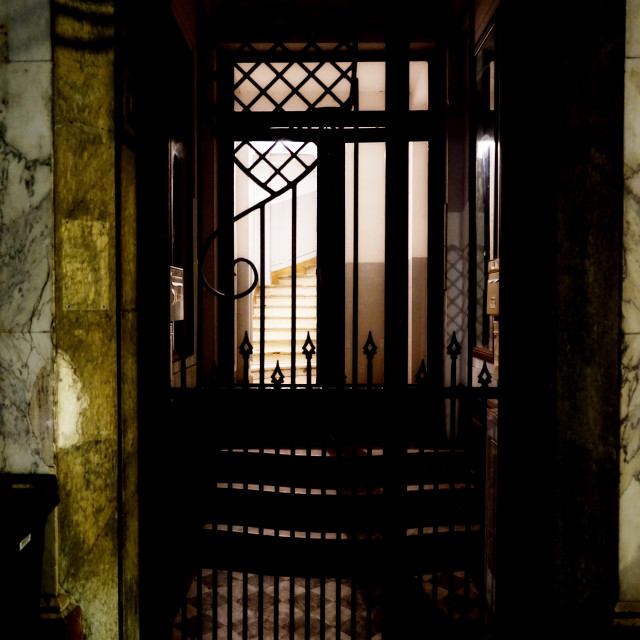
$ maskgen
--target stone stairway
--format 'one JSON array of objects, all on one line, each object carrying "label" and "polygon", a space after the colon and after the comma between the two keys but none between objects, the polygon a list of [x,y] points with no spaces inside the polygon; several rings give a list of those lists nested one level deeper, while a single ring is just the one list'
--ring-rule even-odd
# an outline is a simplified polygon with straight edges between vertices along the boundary
[{"label": "stone stairway", "polygon": [[[279,275],[277,283],[265,286],[265,383],[270,384],[272,375],[278,362],[284,377],[284,384],[291,384],[292,275]],[[316,264],[310,264],[301,272],[299,267],[296,276],[296,384],[303,384],[307,382],[306,368],[307,362],[302,350],[308,334],[316,347],[317,307],[317,293]],[[260,382],[260,307],[261,301],[259,293],[254,297],[253,320],[253,342],[254,348],[251,364],[251,376],[254,383]],[[312,371],[312,382],[315,382],[315,355],[311,360]]]}]

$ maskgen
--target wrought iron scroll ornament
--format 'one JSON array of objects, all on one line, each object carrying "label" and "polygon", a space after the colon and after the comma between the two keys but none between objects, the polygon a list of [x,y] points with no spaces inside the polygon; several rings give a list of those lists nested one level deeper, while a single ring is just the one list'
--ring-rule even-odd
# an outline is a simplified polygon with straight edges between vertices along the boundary
[{"label": "wrought iron scroll ornament", "polygon": [[[235,165],[269,195],[265,198],[234,216],[234,223],[263,208],[270,202],[287,192],[307,177],[318,166],[317,158],[312,162],[307,162],[303,157],[303,151],[307,145],[302,143],[296,150],[290,141],[276,140],[265,150],[261,151],[248,141],[237,144],[235,152]],[[210,282],[206,275],[204,266],[206,257],[218,236],[217,228],[207,239],[203,245],[200,258],[200,271],[202,283],[206,290],[218,297],[231,297],[235,299],[240,299],[250,294],[257,286],[259,279],[258,270],[252,261],[243,257],[236,258],[233,263],[234,268],[238,263],[246,263],[252,271],[252,280],[250,286],[246,289],[237,293],[230,293],[221,291]],[[290,157],[281,164],[277,165],[270,161],[268,156],[274,149],[278,144],[289,152]],[[248,166],[239,159],[239,153],[245,147],[256,153],[257,159]],[[253,171],[259,165],[271,172],[265,179],[260,180]],[[279,188],[275,188],[271,185],[275,183],[285,183]]]}]

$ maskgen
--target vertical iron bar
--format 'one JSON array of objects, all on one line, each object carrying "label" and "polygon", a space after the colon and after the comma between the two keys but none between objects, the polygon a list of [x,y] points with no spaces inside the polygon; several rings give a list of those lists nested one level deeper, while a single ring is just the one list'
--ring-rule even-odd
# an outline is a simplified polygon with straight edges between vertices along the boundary
[{"label": "vertical iron bar", "polygon": [[444,223],[446,200],[446,101],[446,76],[445,43],[440,40],[428,65],[429,103],[429,111],[434,121],[433,134],[429,140],[428,231],[427,290],[427,334],[430,344],[427,351],[427,368],[435,388],[442,388],[445,362],[443,346],[444,330],[444,316],[443,312],[444,294],[444,253],[445,231]]},{"label": "vertical iron bar", "polygon": [[232,615],[233,611],[233,573],[229,568],[227,571],[227,640],[233,640],[233,627],[232,623],[233,617]]},{"label": "vertical iron bar", "polygon": [[[212,571],[212,602],[211,607],[212,629],[212,640],[218,640],[218,570],[214,567]],[[216,526],[214,522],[213,526]]]},{"label": "vertical iron bar", "polygon": [[[290,594],[289,628],[290,640],[296,640],[295,637],[295,576],[293,573],[289,576],[290,582]],[[290,454],[292,457],[293,466],[295,466],[295,442],[290,440],[289,442],[290,450]],[[290,491],[292,498],[295,494],[295,478],[292,478],[292,483],[290,486]],[[295,537],[295,530],[291,530],[289,533],[292,539]]]},{"label": "vertical iron bar", "polygon": [[[456,364],[457,354],[454,344],[456,337],[455,331],[453,335],[447,351],[450,356],[450,381],[449,418],[449,489],[448,493],[450,505],[455,505],[456,498],[455,483],[455,452],[456,448],[455,437],[456,402],[457,370]],[[451,622],[454,617],[454,570],[449,568],[447,586],[448,596],[448,617]],[[455,524],[455,509],[450,508],[449,517],[449,532],[453,536]]]},{"label": "vertical iron bar", "polygon": [[469,205],[468,228],[469,247],[468,266],[468,294],[467,333],[468,339],[467,352],[467,385],[472,387],[473,359],[473,350],[476,345],[477,277],[476,265],[477,251],[476,209],[477,205],[476,181],[477,133],[478,106],[476,70],[475,35],[475,5],[469,0],[467,13],[468,19],[468,82],[468,127],[469,133],[468,146],[468,201]]},{"label": "vertical iron bar", "polygon": [[182,638],[185,639],[187,634],[186,630],[187,626],[187,598],[188,594],[186,592],[183,600],[181,608],[181,620],[180,629]]},{"label": "vertical iron bar", "polygon": [[[371,510],[373,507],[372,503],[374,475],[373,472],[374,467],[373,452],[374,441],[369,436],[368,449],[366,453],[366,463],[363,473],[366,482],[367,494]],[[373,592],[372,583],[372,575],[367,573],[366,580],[366,591],[367,595],[366,602],[366,639],[372,638]],[[371,521],[367,521],[367,526],[366,535],[368,544],[371,545],[372,533]]]},{"label": "vertical iron bar", "polygon": [[[325,640],[325,631],[326,617],[325,613],[326,607],[326,580],[324,574],[320,578],[320,599],[319,630],[319,640]],[[321,490],[321,495],[324,501],[326,501],[327,491],[327,487],[326,482],[323,482]],[[321,451],[321,455],[324,461],[326,461],[327,453],[326,444],[323,443]],[[321,532],[321,540],[326,540],[326,530],[323,528]]]},{"label": "vertical iron bar", "polygon": [[[274,589],[273,612],[273,625],[274,623],[273,632],[273,640],[279,640],[279,609],[280,587],[280,577],[277,571],[274,577]],[[273,535],[278,535],[276,530]]]},{"label": "vertical iron bar", "polygon": [[[264,636],[263,626],[264,622],[264,576],[261,570],[257,575],[258,581],[258,640],[263,640]],[[260,460],[264,461],[265,452],[261,441],[259,449]],[[257,488],[261,495],[264,495],[265,489],[264,484],[261,480]],[[259,535],[264,537],[264,527],[261,519],[259,527]]]},{"label": "vertical iron bar", "polygon": [[234,192],[234,165],[233,160],[235,152],[233,139],[226,136],[221,136],[218,142],[218,146],[220,157],[224,157],[225,161],[219,164],[218,220],[217,261],[216,267],[221,291],[226,292],[226,296],[218,299],[218,342],[217,346],[218,358],[218,373],[223,384],[231,384],[234,380],[234,370],[236,359],[235,346],[235,301],[233,295],[235,290],[234,265],[234,227],[233,214],[235,197]]},{"label": "vertical iron bar", "polygon": [[265,307],[266,307],[265,300],[266,289],[265,282],[266,278],[265,255],[265,208],[264,204],[260,208],[260,374],[260,387],[264,389],[265,379]]},{"label": "vertical iron bar", "polygon": [[[465,464],[464,468],[465,476],[465,499],[464,503],[465,521],[464,521],[466,537],[469,537],[471,533],[472,518],[474,514],[475,494],[471,480],[471,465],[475,466],[475,446],[472,440],[472,437],[468,430],[470,425],[465,425],[463,447],[465,454]],[[463,618],[469,620],[471,611],[471,577],[468,565],[465,564],[464,582],[463,589]],[[460,403],[465,402],[464,409],[461,405],[461,415],[467,416],[466,420],[469,422],[472,408],[470,405],[471,397],[467,394],[460,398]],[[484,426],[481,432],[486,433]],[[470,458],[473,452],[474,459]],[[473,381],[469,380],[470,385]]]},{"label": "vertical iron bar", "polygon": [[353,257],[352,280],[353,291],[352,302],[352,387],[357,390],[358,384],[358,360],[359,352],[357,346],[359,341],[358,336],[359,282],[359,170],[359,143],[356,138],[354,145],[354,192],[353,213],[354,217],[353,226]]},{"label": "vertical iron bar", "polygon": [[202,569],[199,565],[196,571],[196,591],[197,613],[197,638],[200,640],[202,639],[203,629],[202,602]]},{"label": "vertical iron bar", "polygon": [[401,19],[402,12],[396,12],[393,3],[389,3],[387,18],[389,22],[386,63],[386,115],[388,119],[386,154],[385,229],[384,336],[385,353],[384,364],[384,381],[386,386],[400,386],[406,384],[407,377],[408,311],[408,258],[409,180],[408,175],[409,159],[406,123],[409,110],[409,45],[405,23]]},{"label": "vertical iron bar", "polygon": [[295,183],[292,188],[292,199],[291,222],[292,231],[291,250],[292,293],[291,302],[291,389],[295,388],[296,377],[295,368],[296,344],[296,306],[297,290],[296,292],[297,282],[296,264],[297,256],[297,186]]},{"label": "vertical iron bar", "polygon": [[305,610],[304,614],[305,618],[305,639],[310,640],[311,636],[311,610],[310,612],[311,604],[311,600],[310,593],[311,589],[310,584],[310,577],[305,575]]},{"label": "vertical iron bar", "polygon": [[[310,577],[307,572],[305,576],[305,638],[310,640],[311,604],[311,586]],[[305,488],[306,495],[310,496],[314,487],[312,483],[314,476],[311,474]],[[308,441],[306,450],[307,464],[311,463],[312,450],[311,441]],[[310,540],[311,537],[311,531],[307,530],[305,533],[305,537]]]},{"label": "vertical iron bar", "polygon": [[[243,640],[248,640],[248,598],[248,575],[246,569],[242,571],[242,627],[243,625],[242,634]],[[248,526],[245,519],[242,528],[243,536],[248,536]],[[242,482],[242,492],[246,495],[249,489],[247,482]],[[243,459],[247,460],[248,451],[248,447],[243,447],[242,452]]]},{"label": "vertical iron bar", "polygon": [[242,636],[243,640],[248,640],[248,609],[249,605],[248,598],[248,575],[246,569],[242,573],[242,606],[243,610],[242,615]]},{"label": "vertical iron bar", "polygon": [[317,341],[321,348],[316,355],[316,380],[319,385],[343,388],[345,380],[345,280],[345,191],[344,185],[345,173],[345,143],[328,136],[318,141],[318,198],[317,231],[318,244],[317,255],[318,288],[317,301]]},{"label": "vertical iron bar", "polygon": [[[341,576],[335,576],[336,586],[336,591],[335,595],[336,599],[336,624],[336,640],[340,640],[341,632]],[[337,463],[336,467],[340,470],[342,467],[341,463],[342,453],[342,441],[341,439],[336,442],[336,453]],[[339,501],[343,494],[343,474],[339,471],[337,487],[337,495]],[[342,544],[342,531],[338,530],[336,533],[338,545]]]},{"label": "vertical iron bar", "polygon": [[[444,444],[443,440],[445,435],[446,427],[444,413],[440,411],[441,406],[445,403],[443,391],[443,386],[433,387],[438,399],[438,413],[435,417],[435,428],[431,429],[430,437],[433,442],[433,454],[430,471],[432,475],[433,495],[435,507],[431,525],[432,529],[432,533],[436,549],[440,541],[439,538],[439,528],[441,517],[439,508],[440,502],[440,493],[441,475],[444,469],[442,450]],[[439,572],[437,562],[432,562],[431,568],[432,572],[432,600],[437,607],[438,597],[438,590]],[[440,382],[443,378],[440,374]]]},{"label": "vertical iron bar", "polygon": [[[359,477],[357,473],[358,467],[358,433],[354,430],[351,443],[351,453],[352,483],[351,481],[352,500],[356,509],[358,504]],[[351,638],[356,638],[356,624],[357,618],[356,616],[357,602],[356,582],[352,574],[351,579]],[[358,535],[357,523],[354,519],[351,531],[352,539],[357,546]]]},{"label": "vertical iron bar", "polygon": [[[294,574],[289,576],[290,584],[290,591],[289,614],[289,636],[290,640],[295,640],[295,578]],[[291,535],[295,534],[292,530]]]},{"label": "vertical iron bar", "polygon": [[[482,472],[479,476],[478,482],[482,482],[483,491],[481,493],[483,507],[487,504],[486,489],[486,480],[487,476],[486,467],[488,439],[487,437],[488,433],[487,398],[483,392],[482,396],[481,427],[480,431],[482,440],[482,445],[480,454],[482,462]],[[480,623],[484,625],[486,615],[491,613],[487,604],[484,580],[480,580],[478,585],[479,597],[479,606],[478,615]],[[488,391],[491,381],[491,376],[488,370],[487,363],[484,362],[478,381],[485,392]],[[487,526],[486,519],[486,509],[483,508],[482,515],[480,521],[483,531],[486,531]]]},{"label": "vertical iron bar", "polygon": [[[276,571],[273,580],[274,578],[274,598],[273,605],[274,609],[273,616],[274,621],[273,636],[273,640],[279,640],[279,610],[280,588],[280,576]],[[281,450],[278,443],[275,448],[275,460],[278,461],[281,454]],[[276,543],[281,531],[279,530],[276,522],[274,529],[274,538]],[[280,484],[274,484],[274,495],[277,497],[280,491]],[[276,479],[278,477],[276,473]]]}]

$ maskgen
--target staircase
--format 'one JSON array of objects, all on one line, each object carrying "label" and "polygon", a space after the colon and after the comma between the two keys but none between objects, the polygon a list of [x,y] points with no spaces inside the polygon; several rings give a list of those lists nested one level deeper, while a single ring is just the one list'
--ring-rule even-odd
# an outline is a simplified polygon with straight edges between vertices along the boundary
[{"label": "staircase", "polygon": [[[278,362],[284,377],[283,384],[291,384],[291,355],[292,275],[286,274],[277,276],[277,283],[265,286],[265,365],[264,382],[270,384],[272,375]],[[302,350],[308,334],[316,347],[317,307],[317,291],[316,266],[315,262],[299,269],[296,274],[296,384],[306,384],[307,380],[306,368],[307,362]],[[260,288],[254,299],[253,316],[253,341],[254,349],[251,361],[251,378],[254,383],[260,382]],[[315,382],[315,354],[311,360],[312,372],[312,382]]]}]

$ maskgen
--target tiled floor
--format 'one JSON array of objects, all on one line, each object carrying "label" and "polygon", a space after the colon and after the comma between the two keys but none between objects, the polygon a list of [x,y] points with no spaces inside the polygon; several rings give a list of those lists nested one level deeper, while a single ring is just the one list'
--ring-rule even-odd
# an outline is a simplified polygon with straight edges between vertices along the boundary
[{"label": "tiled floor", "polygon": [[[280,578],[277,587],[273,577],[263,575],[261,591],[259,575],[219,572],[215,578],[213,570],[203,570],[199,596],[197,579],[193,578],[183,608],[175,618],[173,640],[213,640],[217,637],[222,640],[292,639],[361,640],[381,640],[383,636],[380,589],[374,588],[352,590],[349,581],[309,579],[308,588],[303,578],[294,579],[292,595],[290,578]],[[446,638],[487,639],[491,637],[486,620],[486,613],[480,610],[477,589],[461,573],[449,575],[438,574],[435,591],[431,575],[421,581],[415,580],[408,592],[406,607],[408,615],[419,615],[421,625],[428,625],[430,638],[442,639]],[[278,606],[278,634],[274,635],[274,605],[277,590]],[[217,612],[217,636],[214,633],[214,608]],[[202,601],[202,615],[198,616],[198,600]],[[356,614],[352,621],[351,613],[353,603]],[[245,611],[242,603],[246,601],[248,605]],[[231,587],[231,601],[227,596]],[[227,626],[231,617],[231,631]]]}]

